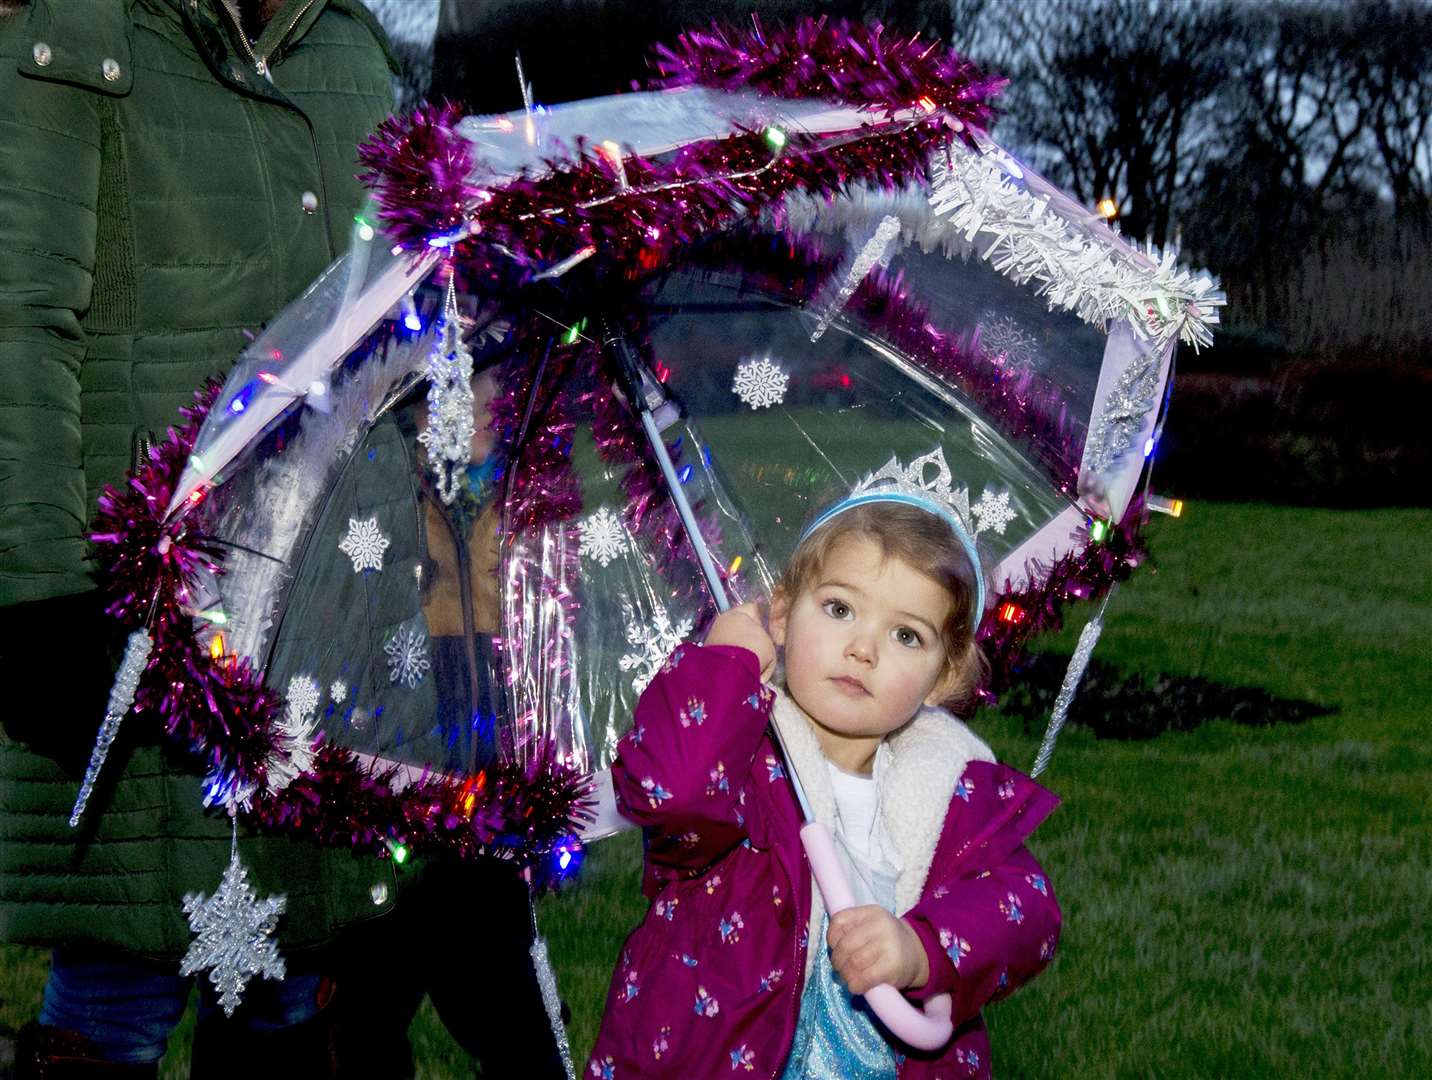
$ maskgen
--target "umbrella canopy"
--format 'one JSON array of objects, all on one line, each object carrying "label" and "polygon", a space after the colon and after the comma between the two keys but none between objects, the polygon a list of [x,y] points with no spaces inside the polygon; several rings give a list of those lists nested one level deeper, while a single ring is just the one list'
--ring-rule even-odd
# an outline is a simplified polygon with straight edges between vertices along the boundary
[{"label": "umbrella canopy", "polygon": [[[188,619],[187,657],[210,653],[220,682],[249,669],[275,699],[199,736],[214,760],[210,797],[241,795],[269,818],[357,843],[549,850],[573,823],[570,777],[607,765],[636,697],[668,651],[715,611],[712,581],[732,600],[765,596],[809,512],[893,459],[966,489],[998,593],[1020,597],[1076,570],[1093,593],[1130,569],[1122,554],[1087,555],[1099,532],[1127,521],[1157,428],[1175,342],[1204,343],[1222,300],[1213,283],[1129,246],[1093,215],[1023,168],[983,132],[980,95],[903,90],[855,103],[693,85],[462,122],[436,109],[390,124],[366,154],[379,205],[356,223],[354,246],[252,344],[201,419],[169,451],[175,471],[150,494],[157,532],[204,548],[167,599]],[[521,796],[490,803],[487,781],[499,762],[517,763],[511,784],[542,787],[541,832],[511,833],[509,812],[533,815]],[[989,612],[986,640],[1023,642],[1006,628]],[[144,606],[131,580],[126,612]]]}]

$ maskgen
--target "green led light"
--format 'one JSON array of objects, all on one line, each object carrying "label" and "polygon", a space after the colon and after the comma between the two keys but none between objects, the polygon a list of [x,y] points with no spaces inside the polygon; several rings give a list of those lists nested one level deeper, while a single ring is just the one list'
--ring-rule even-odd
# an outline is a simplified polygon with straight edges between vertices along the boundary
[{"label": "green led light", "polygon": [[404,844],[394,841],[389,842],[390,853],[394,863],[401,865],[405,862],[408,856],[409,852]]},{"label": "green led light", "polygon": [[1095,519],[1090,523],[1089,532],[1091,541],[1098,543],[1103,542],[1107,537],[1109,530],[1109,522],[1099,519]]},{"label": "green led light", "polygon": [[562,337],[562,343],[566,345],[571,345],[576,343],[581,337],[583,331],[587,324],[587,320],[583,318],[574,323]]},{"label": "green led light", "polygon": [[785,144],[787,140],[786,134],[782,129],[773,126],[766,129],[765,134],[766,141],[776,150],[780,150]]}]

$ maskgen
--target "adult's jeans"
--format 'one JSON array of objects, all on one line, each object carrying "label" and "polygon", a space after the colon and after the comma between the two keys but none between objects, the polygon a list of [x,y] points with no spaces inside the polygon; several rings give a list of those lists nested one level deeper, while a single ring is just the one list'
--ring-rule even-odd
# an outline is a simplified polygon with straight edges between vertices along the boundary
[{"label": "adult's jeans", "polygon": [[[78,1033],[90,1040],[107,1060],[128,1064],[156,1063],[165,1053],[169,1036],[181,1020],[194,979],[177,974],[177,966],[72,948],[54,951],[40,1015],[41,1024]],[[247,985],[243,1002],[229,1021],[256,1036],[285,1029],[313,1018],[319,1010],[319,975],[295,973],[279,981],[256,978]],[[199,1022],[213,1020],[220,1011],[217,993],[205,975],[200,982]]]}]

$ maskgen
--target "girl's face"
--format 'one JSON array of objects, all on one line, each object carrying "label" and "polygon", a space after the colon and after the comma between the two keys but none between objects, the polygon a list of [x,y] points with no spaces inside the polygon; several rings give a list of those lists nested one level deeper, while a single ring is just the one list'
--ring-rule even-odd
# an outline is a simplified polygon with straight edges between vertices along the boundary
[{"label": "girl's face", "polygon": [[869,772],[879,741],[911,720],[922,704],[936,704],[943,696],[947,657],[941,632],[954,602],[944,587],[902,560],[886,557],[876,542],[853,533],[834,542],[814,583],[791,601],[778,597],[772,609],[771,636],[784,648],[787,689],[796,703],[810,717],[827,758],[851,772]]}]

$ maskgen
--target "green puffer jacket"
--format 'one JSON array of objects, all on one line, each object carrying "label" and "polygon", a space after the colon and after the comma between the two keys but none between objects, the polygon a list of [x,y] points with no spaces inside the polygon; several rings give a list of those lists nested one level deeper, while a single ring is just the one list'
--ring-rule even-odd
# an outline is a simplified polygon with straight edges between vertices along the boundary
[{"label": "green puffer jacket", "polygon": [[[33,0],[16,14],[0,15],[0,607],[92,590],[82,537],[101,484],[120,482],[142,440],[174,423],[202,379],[226,371],[245,343],[244,328],[256,329],[300,293],[345,246],[363,196],[355,176],[355,147],[391,108],[391,63],[381,29],[358,0],[286,0],[255,44],[242,38],[229,0]],[[0,737],[0,939],[24,944],[114,947],[163,959],[181,956],[191,938],[180,904],[186,891],[213,892],[230,855],[228,819],[200,808],[199,763],[170,758],[152,741],[115,746],[102,783],[79,831],[67,827],[77,782],[49,760]],[[257,892],[289,897],[278,938],[285,950],[321,943],[346,923],[384,913],[396,892],[391,863],[291,840],[243,835],[239,848]],[[77,643],[56,641],[54,671],[4,672],[12,707],[39,708],[63,671],[62,648]],[[74,739],[88,747],[100,717],[57,714],[44,722],[74,726]],[[155,719],[130,717],[126,726],[152,726]],[[80,648],[91,630],[77,627]]]}]

